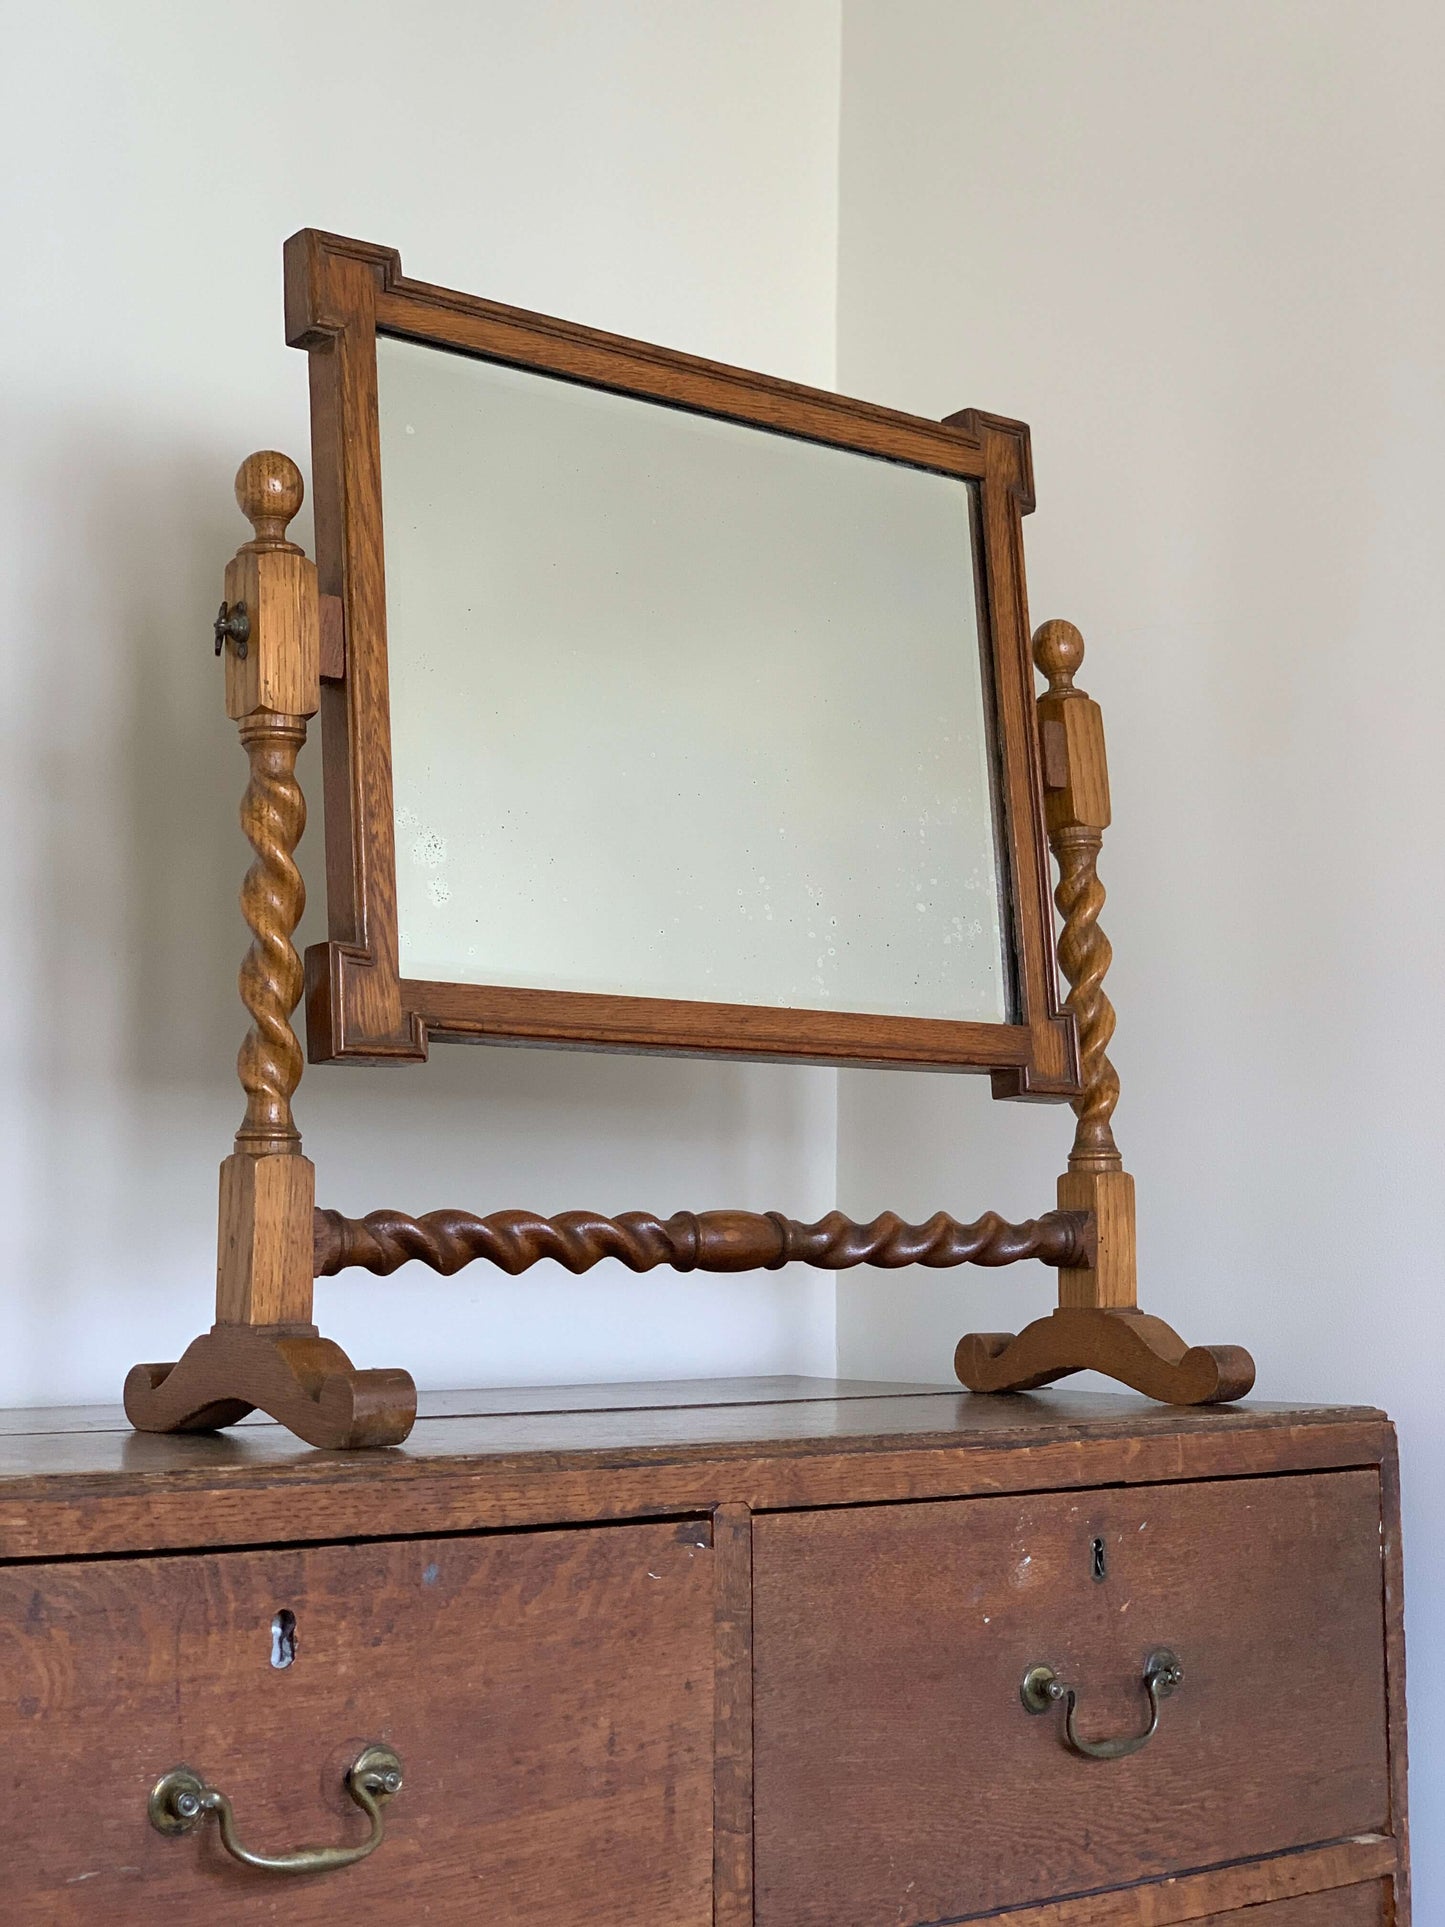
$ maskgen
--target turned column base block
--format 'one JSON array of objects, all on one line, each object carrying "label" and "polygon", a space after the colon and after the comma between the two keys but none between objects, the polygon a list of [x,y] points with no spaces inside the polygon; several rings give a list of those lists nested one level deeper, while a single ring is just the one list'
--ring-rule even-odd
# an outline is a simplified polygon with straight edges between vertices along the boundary
[{"label": "turned column base block", "polygon": [[313,1272],[314,1166],[301,1152],[263,1156],[235,1153],[223,1161],[220,1170],[216,1312],[219,1323],[240,1325],[306,1327],[311,1321]]},{"label": "turned column base block", "polygon": [[1090,1214],[1094,1222],[1093,1261],[1088,1267],[1062,1268],[1058,1271],[1059,1306],[1066,1308],[1099,1308],[1119,1311],[1136,1309],[1137,1276],[1135,1222],[1135,1189],[1133,1177],[1120,1169],[1097,1172],[1069,1170],[1058,1179],[1057,1194],[1059,1209]]},{"label": "turned column base block", "polygon": [[340,1347],[308,1326],[270,1327],[219,1323],[193,1341],[178,1363],[136,1365],[127,1376],[123,1398],[127,1417],[136,1430],[152,1432],[210,1431],[231,1425],[258,1408],[310,1445],[334,1450],[398,1444],[407,1437],[415,1421],[417,1394],[411,1375],[398,1369],[358,1370]]},{"label": "turned column base block", "polygon": [[969,1334],[960,1341],[955,1354],[955,1371],[961,1383],[973,1393],[997,1393],[1036,1389],[1082,1370],[1095,1370],[1157,1401],[1178,1405],[1207,1405],[1243,1398],[1254,1385],[1255,1365],[1249,1353],[1239,1346],[1190,1346],[1163,1320],[1134,1310],[1063,1307],[1031,1323],[1020,1334]]}]

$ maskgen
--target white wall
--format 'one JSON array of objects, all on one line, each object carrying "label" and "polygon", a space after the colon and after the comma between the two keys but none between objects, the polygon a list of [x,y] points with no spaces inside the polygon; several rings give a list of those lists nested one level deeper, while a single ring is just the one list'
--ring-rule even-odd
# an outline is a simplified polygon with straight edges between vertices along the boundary
[{"label": "white wall", "polygon": [[[115,1398],[132,1362],[170,1357],[211,1318],[216,1168],[240,1116],[233,1057],[245,1023],[233,986],[245,935],[234,901],[247,854],[234,820],[245,771],[207,639],[225,561],[247,533],[230,497],[236,462],[256,446],[308,454],[305,359],[282,342],[280,245],[305,223],[397,245],[411,274],[824,385],[833,379],[838,67],[837,0],[743,0],[721,9],[651,0],[399,4],[323,0],[57,0],[9,17],[0,95],[6,286],[0,309],[0,621],[4,645],[0,1095],[0,1404]],[[547,1053],[439,1049],[427,1067],[309,1072],[297,1104],[324,1203],[471,1206],[828,1209],[834,1181],[833,1073]],[[603,1269],[578,1282],[548,1265],[514,1283],[485,1272],[323,1284],[319,1316],[361,1363],[406,1365],[430,1385],[833,1368],[833,1285],[813,1274],[708,1281]],[[301,857],[320,897],[319,809]]]},{"label": "white wall", "polygon": [[[1250,1343],[1267,1397],[1382,1401],[1401,1421],[1405,1458],[1420,1918],[1445,1888],[1445,1851],[1429,1823],[1445,1789],[1445,1575],[1426,1500],[1445,1478],[1439,1394],[1442,1203],[1442,402],[1442,16],[1430,0],[1009,0],[847,0],[843,43],[839,386],[934,415],[974,401],[1033,421],[1041,507],[1029,530],[1034,609],[1080,620],[1109,730],[1118,824],[1106,844],[1125,1155],[1139,1177],[1146,1300],[1193,1336]],[[240,759],[206,639],[224,561],[244,534],[228,492],[241,453],[307,446],[304,359],[281,344],[279,241],[304,222],[397,244],[411,273],[824,384],[834,379],[838,0],[393,5],[69,0],[11,21],[0,103],[7,283],[0,315],[0,626],[5,642],[0,1040],[0,1404],[114,1397],[131,1361],[170,1357],[210,1315],[215,1167],[235,1127]],[[537,1053],[439,1050],[427,1068],[309,1073],[299,1103],[324,1198],[339,1205],[829,1206],[833,1193],[833,1074]],[[406,1363],[428,1384],[833,1367],[833,1289],[825,1279],[562,1279],[546,1267],[513,1284],[482,1273],[323,1285],[322,1318],[363,1363]],[[845,1073],[837,1183],[847,1209],[1040,1208],[1068,1143],[1068,1112],[996,1105],[970,1080]],[[1047,1305],[1048,1279],[886,1275],[843,1281],[839,1336],[844,1369],[944,1377],[960,1330],[1004,1326]]]},{"label": "white wall", "polygon": [[[1445,808],[1445,397],[1442,372],[1445,13],[1431,0],[1171,0],[847,0],[844,13],[839,386],[929,415],[976,403],[1032,422],[1040,509],[1028,527],[1033,612],[1078,620],[1090,649],[1081,681],[1104,705],[1116,816],[1104,853],[1122,1084],[1118,1137],[1139,1184],[1143,1296],[1193,1339],[1248,1343],[1264,1398],[1382,1403],[1400,1421],[1405,1483],[1418,1919],[1445,1919],[1445,1569],[1437,1523],[1445,1466],[1442,1373]],[[975,1081],[845,1073],[840,1080],[840,1202],[845,1209],[1038,1208],[1049,1201],[1072,1121],[1068,1112],[993,1104]],[[843,1370],[942,1375],[962,1329],[1010,1329],[1048,1305],[1049,1280],[1005,1273],[992,1280],[851,1276],[839,1295]]]}]

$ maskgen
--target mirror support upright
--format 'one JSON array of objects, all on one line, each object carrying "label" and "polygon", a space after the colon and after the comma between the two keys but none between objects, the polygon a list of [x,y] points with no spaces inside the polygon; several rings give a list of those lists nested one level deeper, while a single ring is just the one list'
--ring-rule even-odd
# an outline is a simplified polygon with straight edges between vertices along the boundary
[{"label": "mirror support upright", "polygon": [[303,967],[291,941],[306,899],[294,852],[306,824],[295,761],[319,702],[319,615],[315,565],[284,534],[304,498],[300,470],[284,455],[268,452],[250,456],[237,474],[235,495],[255,534],[228,566],[216,644],[225,650],[226,704],[249,756],[249,776],[240,819],[255,856],[242,885],[241,904],[252,938],[238,981],[252,1023],[237,1060],[247,1105],[232,1154],[220,1166],[216,1322],[175,1364],[135,1366],[125,1382],[125,1407],[132,1425],[144,1431],[215,1430],[259,1407],[312,1445],[334,1448],[399,1443],[414,1423],[417,1390],[404,1370],[361,1371],[313,1325],[314,1168],[304,1153],[290,1102],[304,1069],[302,1048],[290,1021],[303,988]]},{"label": "mirror support upright", "polygon": [[1070,988],[1066,1003],[1078,1026],[1082,1089],[1071,1102],[1077,1118],[1074,1142],[1057,1193],[1060,1210],[1089,1214],[1093,1224],[1092,1263],[1059,1271],[1059,1309],[1018,1334],[970,1334],[961,1340],[954,1359],[958,1378],[973,1392],[1002,1392],[1038,1388],[1084,1368],[1097,1370],[1159,1400],[1181,1404],[1215,1403],[1245,1396],[1255,1381],[1250,1353],[1236,1346],[1190,1347],[1164,1322],[1137,1309],[1134,1179],[1125,1171],[1111,1126],[1121,1087],[1107,1053],[1116,1015],[1102,984],[1113,952],[1098,922],[1105,895],[1096,867],[1111,806],[1100,707],[1072,682],[1085,656],[1082,636],[1073,624],[1056,620],[1043,623],[1033,637],[1034,661],[1049,685],[1037,702],[1048,836],[1059,871],[1055,899],[1062,923],[1058,944],[1059,966]]},{"label": "mirror support upright", "polygon": [[1015,1334],[970,1334],[959,1343],[954,1364],[962,1384],[979,1393],[1027,1390],[1091,1368],[1165,1403],[1208,1404],[1244,1396],[1255,1379],[1251,1357],[1238,1346],[1188,1347],[1170,1327],[1137,1309],[1133,1180],[1124,1170],[1111,1125],[1120,1085],[1107,1054],[1116,1019],[1102,984],[1112,953],[1098,922],[1104,899],[1096,868],[1110,806],[1100,710],[1072,681],[1084,657],[1080,633],[1067,622],[1046,622],[1033,638],[1034,660],[1049,682],[1037,705],[1048,836],[1058,867],[1059,957],[1078,1034],[1081,1070],[1075,1138],[1054,1211],[1015,1226],[990,1213],[967,1225],[941,1213],[916,1226],[887,1213],[863,1226],[836,1212],[810,1225],[770,1212],[562,1214],[431,1212],[418,1219],[383,1210],[356,1221],[314,1206],[314,1176],[291,1111],[304,1060],[291,1020],[302,994],[304,972],[292,940],[306,897],[294,854],[306,821],[295,761],[320,697],[320,626],[316,568],[284,532],[302,503],[302,476],[286,456],[263,451],[241,465],[235,494],[255,533],[228,566],[216,645],[226,652],[226,701],[250,760],[240,819],[254,854],[240,897],[253,938],[240,972],[240,993],[252,1020],[237,1061],[247,1109],[221,1173],[215,1323],[173,1364],[137,1364],[125,1382],[126,1415],[139,1431],[215,1431],[260,1408],[311,1445],[335,1449],[400,1443],[415,1422],[416,1386],[405,1370],[361,1370],[312,1323],[313,1279],[354,1265],[382,1275],[413,1259],[447,1275],[480,1258],[514,1274],[547,1257],[579,1273],[608,1256],[631,1267],[734,1272],[799,1262],[819,1268],[1000,1265],[1034,1257],[1059,1268],[1059,1308]]}]

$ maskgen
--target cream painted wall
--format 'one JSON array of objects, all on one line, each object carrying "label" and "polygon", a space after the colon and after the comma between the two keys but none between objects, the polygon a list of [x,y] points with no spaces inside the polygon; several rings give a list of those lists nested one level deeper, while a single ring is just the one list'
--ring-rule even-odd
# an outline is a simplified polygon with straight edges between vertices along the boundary
[{"label": "cream painted wall", "polygon": [[[1445,429],[1441,321],[1445,308],[1445,13],[1430,0],[1014,0],[848,0],[844,10],[839,386],[929,415],[976,403],[1033,423],[1039,507],[1028,528],[1033,613],[1077,619],[1090,646],[1082,683],[1103,703],[1117,819],[1104,849],[1123,1098],[1118,1135],[1139,1184],[1144,1295],[1194,1339],[1244,1341],[1256,1352],[1263,1398],[1382,1403],[1400,1422],[1404,1465],[1418,1920],[1445,1920],[1445,1568],[1438,1517],[1445,1462],[1441,1291],[1445,1225],[1442,769],[1445,765]],[[1069,1113],[993,1104],[975,1081],[844,1073],[840,1080],[839,1203],[852,1213],[985,1206],[1024,1212],[1046,1203],[1069,1136]],[[852,1276],[840,1282],[839,1345],[843,1370],[941,1376],[962,1329],[1008,1329],[1047,1306],[1049,1279]]]},{"label": "cream painted wall", "polygon": [[[240,763],[206,640],[222,564],[242,535],[228,483],[244,450],[306,447],[304,362],[280,342],[279,240],[305,221],[396,243],[413,273],[828,385],[834,377],[836,261],[841,387],[930,414],[975,401],[1034,421],[1041,509],[1029,529],[1034,608],[1078,618],[1092,643],[1086,682],[1106,705],[1119,820],[1106,849],[1126,1154],[1140,1181],[1146,1293],[1193,1336],[1251,1343],[1266,1396],[1382,1401],[1401,1419],[1405,1458],[1421,1919],[1445,1880],[1430,1821],[1443,1792],[1442,1569],[1428,1498],[1445,1478],[1439,1407],[1442,1123],[1440,747],[1442,166],[1442,18],[1427,1],[846,0],[838,257],[838,0],[385,5],[62,0],[11,25],[0,97],[7,291],[0,313],[0,630],[5,640],[3,901],[23,909],[0,924],[1,1404],[112,1397],[132,1360],[170,1357],[209,1314],[215,1167],[235,1124]],[[443,1049],[425,1069],[310,1073],[300,1108],[326,1197],[345,1208],[434,1202],[827,1208],[835,1193],[832,1073]],[[408,1363],[426,1384],[833,1367],[834,1294],[826,1279],[565,1279],[545,1268],[514,1284],[481,1275],[325,1285],[321,1315],[363,1363]],[[836,1179],[847,1209],[1038,1208],[1068,1141],[1068,1113],[997,1105],[968,1080],[844,1075]],[[1047,1278],[845,1279],[837,1334],[844,1369],[944,1377],[959,1330],[1008,1324],[1048,1303]]]},{"label": "cream painted wall", "polygon": [[[305,360],[282,343],[280,243],[306,223],[395,244],[412,274],[825,385],[833,379],[838,62],[837,0],[741,0],[721,9],[656,0],[432,0],[427,4],[61,0],[9,17],[0,94],[6,288],[0,308],[0,619],[5,661],[0,1036],[1,1404],[115,1398],[131,1362],[170,1358],[211,1316],[216,1167],[240,1115],[231,1062],[244,1025],[233,987],[244,936],[234,899],[247,852],[234,823],[244,772],[207,638],[223,564],[246,533],[231,501],[231,474],[251,447],[308,448]],[[308,1073],[298,1106],[325,1200],[354,1211],[380,1204],[677,1209],[734,1203],[814,1214],[833,1201],[834,1074],[543,1053],[439,1049],[428,1067]],[[603,1269],[578,1282],[548,1266],[513,1283],[476,1269],[449,1283],[419,1272],[321,1287],[321,1319],[362,1364],[407,1364],[425,1385],[833,1368],[833,1284],[810,1274],[711,1281]],[[301,854],[319,898],[319,812]]]}]

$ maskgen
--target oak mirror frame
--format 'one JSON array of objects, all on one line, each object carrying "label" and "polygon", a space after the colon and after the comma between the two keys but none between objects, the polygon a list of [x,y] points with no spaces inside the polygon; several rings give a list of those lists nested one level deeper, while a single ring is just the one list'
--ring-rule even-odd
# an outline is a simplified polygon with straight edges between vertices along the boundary
[{"label": "oak mirror frame", "polygon": [[[937,423],[408,280],[393,250],[304,229],[285,245],[286,339],[309,354],[316,561],[319,572],[328,939],[306,953],[306,1012],[312,1062],[423,1060],[431,1039],[989,1072],[996,1097],[1073,1098],[1080,1089],[1076,1026],[1058,998],[1042,778],[1025,591],[1021,517],[1034,507],[1028,433],[1024,425],[971,408]],[[807,444],[864,455],[971,485],[974,580],[989,750],[1007,1003],[1004,1022],[824,1006],[797,1007],[530,985],[440,981],[402,976],[383,518],[383,423],[378,388],[378,341],[412,344]]]}]

